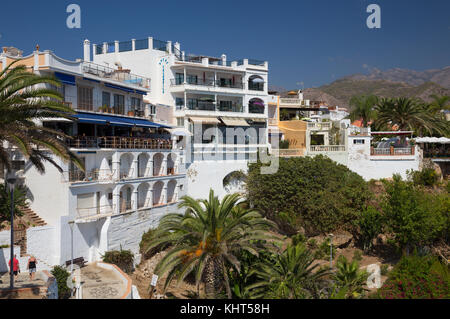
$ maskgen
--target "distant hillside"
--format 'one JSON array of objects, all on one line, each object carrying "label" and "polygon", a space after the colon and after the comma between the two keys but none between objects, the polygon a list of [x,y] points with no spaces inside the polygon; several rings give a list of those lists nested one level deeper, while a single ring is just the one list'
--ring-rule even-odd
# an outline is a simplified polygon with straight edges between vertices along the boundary
[{"label": "distant hillside", "polygon": [[368,75],[358,74],[344,77],[330,84],[317,88],[312,88],[304,90],[306,99],[324,101],[330,105],[337,105],[343,107],[349,107],[349,102],[352,97],[356,95],[365,95],[374,94],[381,97],[416,97],[426,101],[430,101],[430,95],[434,94],[441,95],[450,95],[450,66],[439,70],[429,70],[421,72],[411,70],[397,69],[382,71],[375,69]]},{"label": "distant hillside", "polygon": [[369,75],[364,75],[360,74],[352,75],[342,79],[357,80],[382,80],[394,82],[403,82],[415,86],[419,86],[428,82],[433,82],[445,88],[450,89],[450,66],[440,69],[435,69],[423,71],[418,71],[403,69],[396,68],[384,71],[379,70],[375,68],[372,68]]}]

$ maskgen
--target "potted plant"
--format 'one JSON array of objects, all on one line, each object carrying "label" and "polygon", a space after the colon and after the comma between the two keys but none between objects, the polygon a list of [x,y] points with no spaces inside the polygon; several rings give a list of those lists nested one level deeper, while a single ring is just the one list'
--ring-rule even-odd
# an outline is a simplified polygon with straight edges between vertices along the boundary
[{"label": "potted plant", "polygon": [[130,112],[129,110],[127,115],[130,116],[134,116],[135,112],[132,110],[130,110]]}]

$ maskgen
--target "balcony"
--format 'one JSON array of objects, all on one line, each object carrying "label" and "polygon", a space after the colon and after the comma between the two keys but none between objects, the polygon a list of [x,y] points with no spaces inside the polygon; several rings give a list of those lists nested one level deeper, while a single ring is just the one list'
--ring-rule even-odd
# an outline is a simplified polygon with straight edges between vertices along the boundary
[{"label": "balcony", "polygon": [[121,200],[120,205],[120,213],[125,213],[130,211],[133,210],[134,202],[130,200]]},{"label": "balcony", "polygon": [[90,62],[83,62],[82,69],[84,73],[93,75],[99,77],[103,79],[108,79],[112,80],[126,84],[140,87],[144,89],[150,89],[150,84],[151,80],[147,78],[135,75],[130,73],[130,70],[120,70],[100,65]]},{"label": "balcony", "polygon": [[313,146],[310,146],[310,152],[315,153],[319,153],[338,152],[346,152],[346,146],[342,146],[338,145],[334,146],[328,145],[317,145]]},{"label": "balcony", "polygon": [[79,170],[75,170],[67,172],[68,174],[68,180],[70,183],[83,182],[94,182],[98,181],[103,182],[109,182],[113,181],[115,171],[108,170],[108,169],[103,170],[97,169],[92,170],[87,172],[84,172]]},{"label": "balcony", "polygon": [[280,157],[284,158],[295,157],[300,157],[304,156],[304,150],[302,149],[273,149],[272,151],[274,155]]},{"label": "balcony", "polygon": [[160,139],[143,138],[125,137],[79,137],[67,140],[67,144],[70,148],[81,149],[137,149],[160,150],[168,150],[172,149],[172,141],[168,140]]},{"label": "balcony", "polygon": [[321,131],[327,131],[331,129],[332,127],[332,123],[330,122],[323,122],[319,123],[313,122],[311,124],[311,122],[307,124],[307,126],[308,130]]},{"label": "balcony", "polygon": [[415,155],[415,147],[403,148],[396,148],[393,147],[389,148],[371,148],[371,156],[410,156]]},{"label": "balcony", "polygon": [[203,86],[215,88],[227,88],[243,90],[245,85],[241,82],[237,82],[233,83],[220,80],[214,81],[216,80],[206,79],[207,80],[199,79],[195,80],[193,79],[189,79],[185,82],[180,79],[172,79],[171,82],[171,86],[175,87],[176,86],[188,85],[199,86]]},{"label": "balcony", "polygon": [[114,205],[103,205],[105,206],[101,206],[89,208],[77,208],[77,219],[92,219],[101,218],[107,216],[113,215],[115,210]]}]

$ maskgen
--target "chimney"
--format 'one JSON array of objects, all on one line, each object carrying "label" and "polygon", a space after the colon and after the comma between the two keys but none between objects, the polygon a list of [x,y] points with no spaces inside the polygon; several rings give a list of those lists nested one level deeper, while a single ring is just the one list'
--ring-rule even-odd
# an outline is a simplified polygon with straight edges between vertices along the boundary
[{"label": "chimney", "polygon": [[87,38],[84,42],[84,61],[89,62],[91,61],[91,55],[90,42]]}]

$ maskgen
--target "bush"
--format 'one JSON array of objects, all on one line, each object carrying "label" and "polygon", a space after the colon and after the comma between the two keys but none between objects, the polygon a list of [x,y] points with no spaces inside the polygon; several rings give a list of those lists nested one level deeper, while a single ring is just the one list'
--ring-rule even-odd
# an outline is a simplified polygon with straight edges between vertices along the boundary
[{"label": "bush", "polygon": [[429,187],[437,185],[439,182],[440,177],[436,171],[434,169],[430,168],[425,168],[421,171],[410,171],[408,174],[409,180],[413,182],[415,186],[416,185],[425,186],[429,186]]},{"label": "bush", "polygon": [[389,272],[389,265],[384,264],[382,265],[381,266],[381,275],[383,276],[387,276]]},{"label": "bush", "polygon": [[357,224],[359,228],[359,234],[361,239],[363,243],[364,249],[366,252],[372,248],[372,242],[378,235],[382,233],[383,225],[383,219],[381,213],[373,207],[369,206],[368,208],[361,213],[357,221]]},{"label": "bush", "polygon": [[262,164],[258,162],[249,165],[249,172],[247,180],[247,194],[250,204],[260,211],[268,218],[277,222],[282,230],[289,234],[296,234],[303,226],[308,236],[323,234],[343,229],[353,229],[353,222],[357,217],[359,212],[363,210],[367,201],[371,196],[366,182],[358,175],[352,172],[346,167],[322,156],[318,156],[313,158],[309,157],[281,159],[277,173],[270,175],[261,175]]},{"label": "bush", "polygon": [[60,266],[55,266],[51,271],[51,273],[55,278],[57,282],[58,290],[58,298],[61,299],[69,299],[71,296],[71,290],[67,285],[67,281],[70,276],[70,273],[64,268]]},{"label": "bush", "polygon": [[425,256],[411,255],[413,256],[403,257],[390,274],[388,279],[383,286],[378,292],[378,298],[385,299],[446,299],[450,298],[450,279],[448,275],[448,268],[446,274],[443,268],[438,259],[431,256]]},{"label": "bush", "polygon": [[155,230],[151,229],[148,232],[144,233],[142,239],[140,243],[140,253],[148,259],[152,257],[157,253],[163,251],[169,247],[168,245],[164,244],[162,244],[147,252],[148,247],[148,243],[150,243],[153,239],[154,234]]},{"label": "bush", "polygon": [[124,271],[126,273],[130,273],[132,272],[134,267],[133,268],[134,255],[131,251],[127,250],[121,250],[119,251],[112,251],[106,252],[104,256],[103,257],[103,261],[106,263],[114,264]]},{"label": "bush", "polygon": [[411,182],[402,181],[401,177],[396,175],[392,182],[385,181],[386,194],[382,201],[383,211],[386,217],[387,225],[389,229],[394,235],[395,243],[401,248],[410,248],[419,247],[431,244],[438,240],[445,238],[449,230],[450,195],[446,194],[431,194],[419,189],[415,188]]}]

